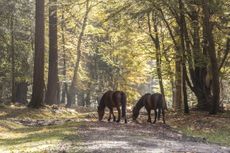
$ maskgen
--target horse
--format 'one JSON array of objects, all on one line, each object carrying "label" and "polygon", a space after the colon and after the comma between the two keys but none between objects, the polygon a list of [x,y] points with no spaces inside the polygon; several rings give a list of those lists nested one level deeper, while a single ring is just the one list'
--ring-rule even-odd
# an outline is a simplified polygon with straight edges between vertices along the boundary
[{"label": "horse", "polygon": [[[124,118],[125,123],[127,123],[126,112],[126,94],[124,92],[120,91],[107,91],[102,97],[99,103],[98,110],[98,114],[99,120],[100,122],[103,118],[106,106],[108,109],[109,107],[109,116],[108,121],[112,120],[111,119],[111,115],[113,115],[113,121],[120,122],[121,115],[121,111],[120,106],[122,107],[122,118]],[[113,112],[113,108],[116,108],[118,112],[118,118],[116,121],[116,118]]]},{"label": "horse", "polygon": [[[164,125],[165,123],[165,113],[164,111],[165,107],[163,98],[162,94],[158,93],[155,93],[151,95],[150,93],[147,93],[140,98],[136,104],[133,109],[133,120],[136,120],[138,118],[140,109],[145,106],[146,109],[148,114],[148,118],[147,122],[150,122],[151,124],[151,110],[154,110],[155,114],[155,119],[153,123],[156,123],[157,116],[159,121],[160,120],[160,116],[162,112],[163,120]],[[157,111],[158,109],[158,113]]]}]

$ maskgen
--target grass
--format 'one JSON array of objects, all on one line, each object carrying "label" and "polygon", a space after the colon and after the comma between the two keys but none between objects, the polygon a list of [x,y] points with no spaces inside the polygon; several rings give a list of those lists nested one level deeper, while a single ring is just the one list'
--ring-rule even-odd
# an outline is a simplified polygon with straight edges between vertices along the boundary
[{"label": "grass", "polygon": [[186,128],[184,129],[180,129],[187,135],[198,137],[202,137],[207,139],[208,141],[209,142],[223,145],[230,146],[230,129],[218,129],[211,132],[206,132],[202,130],[200,131],[195,131],[190,128]]},{"label": "grass", "polygon": [[[82,124],[78,122],[69,122],[61,125],[57,125],[38,127],[23,127],[19,125],[13,129],[9,129],[4,131],[5,132],[0,131],[0,152],[39,152],[52,151],[59,150],[63,144],[67,145],[71,145],[72,143],[76,143],[80,140],[78,136],[75,128],[80,125]],[[68,150],[68,146],[67,148],[63,148],[64,150]],[[9,123],[8,121],[6,125]]]},{"label": "grass", "polygon": [[169,124],[173,126],[175,128],[181,131],[185,134],[191,136],[205,138],[208,142],[228,146],[230,146],[230,113],[228,112],[221,114],[211,116],[206,113],[202,112],[191,112],[191,114],[189,115],[178,115],[180,114],[174,115],[170,114],[170,118],[174,119],[170,119],[170,123]]},{"label": "grass", "polygon": [[1,106],[0,109],[0,152],[34,152],[58,152],[62,150],[68,150],[71,145],[77,145],[80,139],[77,133],[76,128],[84,123],[71,121],[67,122],[60,123],[59,125],[39,126],[25,126],[20,123],[14,120],[25,120],[29,121],[42,120],[47,121],[55,119],[60,119],[58,120],[73,118],[78,118],[83,116],[75,111],[64,109],[60,109],[53,112],[53,109],[47,108],[39,110],[24,108],[26,107],[5,107]]},{"label": "grass", "polygon": [[[0,152],[37,152],[61,152],[59,151],[78,152],[76,151],[82,152],[82,150],[76,150],[79,148],[78,146],[81,142],[77,132],[77,127],[78,127],[84,124],[81,122],[77,122],[71,121],[62,123],[57,125],[41,126],[26,126],[18,122],[18,120],[24,120],[33,122],[39,120],[47,121],[56,119],[60,120],[78,118],[91,118],[95,116],[95,112],[80,109],[79,111],[75,111],[71,109],[60,108],[56,109],[50,108],[49,107],[42,109],[29,109],[25,107],[21,106],[6,106],[0,105]],[[177,114],[172,112],[168,112],[166,116],[167,118],[166,120],[168,124],[176,129],[181,131],[185,134],[191,136],[206,138],[208,142],[217,143],[223,145],[230,146],[230,112],[225,113],[211,116],[206,113],[202,112],[193,112],[189,115]]]}]

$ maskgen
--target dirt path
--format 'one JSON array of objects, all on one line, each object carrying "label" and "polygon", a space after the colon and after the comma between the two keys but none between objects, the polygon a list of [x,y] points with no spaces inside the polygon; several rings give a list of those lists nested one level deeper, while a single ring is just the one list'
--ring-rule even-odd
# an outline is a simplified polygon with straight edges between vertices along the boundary
[{"label": "dirt path", "polygon": [[[10,115],[2,121],[2,125],[9,122],[9,127],[7,135],[3,131],[3,135],[0,141],[0,149],[4,150],[6,152],[33,152],[62,153],[77,152],[82,153],[86,152],[105,153],[119,153],[132,152],[145,153],[149,152],[156,153],[187,152],[191,153],[195,152],[200,153],[230,153],[230,147],[226,147],[215,144],[209,144],[205,139],[186,136],[167,125],[160,123],[154,124],[146,123],[146,114],[137,119],[142,123],[140,124],[129,121],[129,124],[103,121],[105,122],[97,122],[97,112],[89,112],[83,110],[82,117],[75,117],[66,119],[59,118],[53,119],[29,119],[31,118],[20,119]],[[18,128],[13,128],[14,124],[18,126]],[[131,119],[131,114],[127,117]],[[5,145],[1,148],[1,143]]]},{"label": "dirt path", "polygon": [[[174,130],[169,126],[158,123],[154,125],[149,123],[145,123],[139,124],[135,123],[121,124],[110,122],[85,121],[83,125],[77,128],[77,131],[81,141],[75,146],[79,152],[101,152],[110,153],[117,152],[115,153],[126,152],[151,152],[155,153],[159,152],[163,153],[172,152],[188,152],[211,153],[230,153],[230,148],[221,146],[214,144],[209,144],[204,140],[200,138],[189,137],[182,134]],[[74,150],[74,146],[72,149]]]}]

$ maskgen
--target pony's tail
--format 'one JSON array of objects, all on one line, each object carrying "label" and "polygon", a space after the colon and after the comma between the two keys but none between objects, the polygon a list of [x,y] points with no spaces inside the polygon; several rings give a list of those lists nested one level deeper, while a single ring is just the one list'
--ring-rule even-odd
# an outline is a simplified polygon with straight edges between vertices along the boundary
[{"label": "pony's tail", "polygon": [[121,100],[122,104],[122,117],[126,117],[126,95],[123,91],[122,94]]},{"label": "pony's tail", "polygon": [[159,100],[157,106],[158,104],[157,108],[158,106],[158,113],[157,117],[158,115],[158,120],[160,120],[161,113],[163,110],[163,106],[164,104],[163,103],[164,99],[163,101],[163,96],[161,95],[159,95]]},{"label": "pony's tail", "polygon": [[160,120],[161,110],[159,107],[158,112],[158,116],[157,114],[158,120]]}]

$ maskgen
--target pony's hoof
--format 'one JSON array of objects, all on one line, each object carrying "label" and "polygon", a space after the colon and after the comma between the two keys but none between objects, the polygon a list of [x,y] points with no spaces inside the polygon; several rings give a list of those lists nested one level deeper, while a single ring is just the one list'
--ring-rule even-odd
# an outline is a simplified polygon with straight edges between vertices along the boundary
[{"label": "pony's hoof", "polygon": [[151,120],[147,120],[147,122],[151,123]]},{"label": "pony's hoof", "polygon": [[121,121],[119,120],[115,121],[118,123]]},{"label": "pony's hoof", "polygon": [[127,124],[127,119],[125,119],[125,123]]},{"label": "pony's hoof", "polygon": [[155,124],[157,122],[155,121],[152,123]]},{"label": "pony's hoof", "polygon": [[109,117],[108,121],[109,123],[111,119]]},{"label": "pony's hoof", "polygon": [[113,118],[113,122],[116,122],[116,118]]}]

